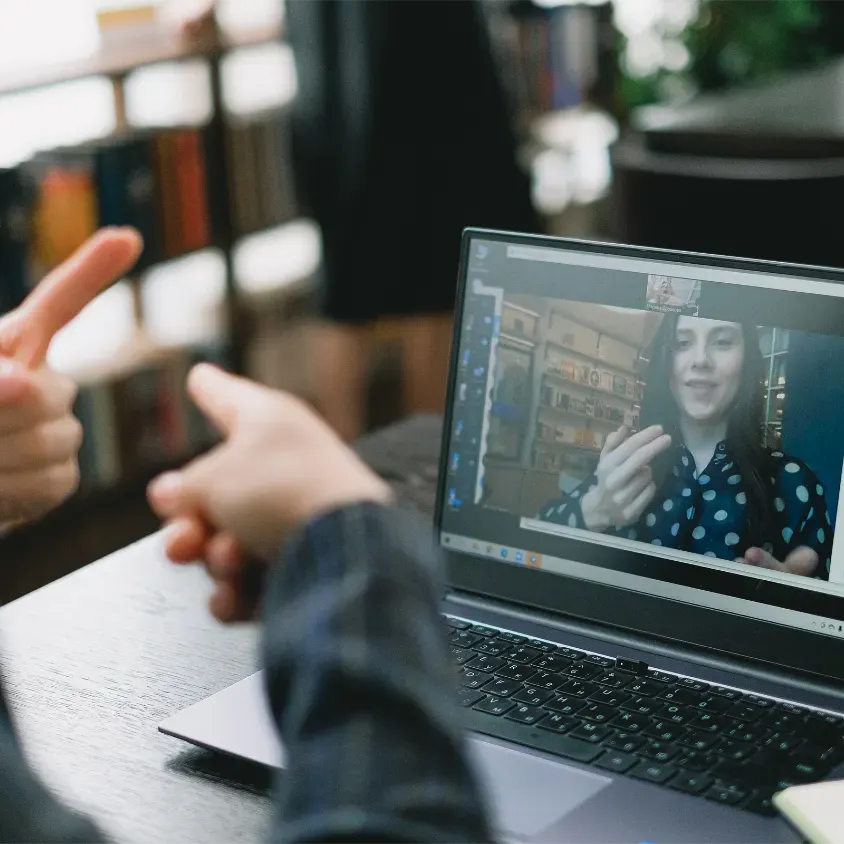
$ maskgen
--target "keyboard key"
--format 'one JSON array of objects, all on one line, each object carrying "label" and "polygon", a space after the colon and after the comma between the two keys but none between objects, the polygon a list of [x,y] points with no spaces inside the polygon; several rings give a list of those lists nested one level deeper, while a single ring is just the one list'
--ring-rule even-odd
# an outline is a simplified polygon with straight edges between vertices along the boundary
[{"label": "keyboard key", "polygon": [[467,648],[481,641],[482,637],[467,631],[455,631],[450,638],[452,644],[460,647]]},{"label": "keyboard key", "polygon": [[559,656],[567,658],[573,661],[581,660],[586,655],[584,652],[570,648],[561,646],[557,648],[556,652]]},{"label": "keyboard key", "polygon": [[706,798],[719,803],[732,806],[736,805],[748,797],[748,791],[737,786],[729,785],[716,785],[707,790],[705,794]]},{"label": "keyboard key", "polygon": [[546,704],[546,708],[567,715],[574,715],[587,706],[586,700],[568,696],[557,696]]},{"label": "keyboard key", "polygon": [[551,653],[556,652],[557,646],[551,643],[540,641],[542,640],[529,639],[526,644],[530,647],[535,649],[543,653]]},{"label": "keyboard key", "polygon": [[591,703],[584,707],[578,714],[580,718],[587,720],[596,724],[605,724],[614,718],[617,713],[610,707],[599,704]]},{"label": "keyboard key", "polygon": [[677,677],[660,671],[651,669],[649,670],[647,675],[649,679],[661,683],[666,683],[673,684],[677,681]]},{"label": "keyboard key", "polygon": [[472,706],[486,696],[481,692],[468,689],[460,689],[458,693],[458,703],[464,707],[468,707]]},{"label": "keyboard key", "polygon": [[713,747],[719,740],[717,735],[701,733],[694,731],[687,731],[685,735],[679,740],[679,744],[696,751],[706,751]]},{"label": "keyboard key", "polygon": [[609,726],[627,733],[637,733],[643,730],[649,723],[648,719],[643,716],[639,716],[633,713],[625,712],[621,712],[609,722]]},{"label": "keyboard key", "polygon": [[584,661],[606,668],[613,667],[615,663],[615,660],[604,656],[599,655],[589,654],[584,657]]},{"label": "keyboard key", "polygon": [[526,637],[507,631],[499,631],[497,634],[497,638],[514,645],[522,644],[526,641]]},{"label": "keyboard key", "polygon": [[483,639],[476,645],[472,647],[475,651],[487,654],[491,656],[500,656],[506,652],[509,647],[506,643],[502,643],[496,640]]},{"label": "keyboard key", "polygon": [[615,669],[634,675],[639,676],[645,675],[648,669],[647,662],[620,657],[615,658]]},{"label": "keyboard key", "polygon": [[488,714],[497,716],[502,715],[514,708],[515,704],[506,699],[493,696],[489,696],[472,707],[475,710],[487,713]]},{"label": "keyboard key", "polygon": [[757,776],[757,770],[750,766],[745,762],[740,762],[721,760],[708,772],[718,780],[727,781],[755,782],[758,783],[766,781]]},{"label": "keyboard key", "polygon": [[703,696],[698,692],[682,687],[666,689],[657,696],[664,701],[683,706],[689,706],[696,703],[701,700]]},{"label": "keyboard key", "polygon": [[443,616],[444,620],[447,626],[453,629],[460,630],[465,630],[470,628],[471,624],[467,622],[456,619],[449,616]]},{"label": "keyboard key", "polygon": [[676,725],[681,725],[686,724],[698,717],[698,713],[694,710],[671,703],[667,703],[656,711],[655,716],[662,720],[668,721]]},{"label": "keyboard key", "polygon": [[557,673],[565,673],[565,670],[572,666],[572,660],[557,654],[538,654],[539,658],[535,660],[532,664],[535,669],[540,670]]},{"label": "keyboard key", "polygon": [[[743,742],[730,739],[723,739],[718,744],[716,748],[717,754],[728,761],[742,761],[748,758],[755,752],[755,748],[751,745]],[[707,738],[714,740],[716,736],[707,736]]]},{"label": "keyboard key", "polygon": [[599,743],[609,736],[612,732],[609,728],[593,723],[584,723],[571,732],[571,737],[580,740],[595,744]]},{"label": "keyboard key", "polygon": [[526,665],[532,662],[541,655],[540,651],[526,646],[520,646],[512,648],[504,654],[505,658],[511,662]]},{"label": "keyboard key", "polygon": [[558,691],[568,696],[586,698],[599,688],[595,684],[574,680],[570,680],[558,688]]},{"label": "keyboard key", "polygon": [[521,684],[517,681],[499,678],[495,677],[482,687],[484,692],[499,697],[508,697],[521,689]]},{"label": "keyboard key", "polygon": [[504,715],[505,719],[516,721],[524,724],[533,725],[547,714],[538,707],[527,705],[520,705]]},{"label": "keyboard key", "polygon": [[787,713],[787,714],[799,717],[806,717],[811,712],[807,709],[790,703],[779,702],[774,707],[775,711]]},{"label": "keyboard key", "polygon": [[453,662],[458,665],[461,665],[467,662],[476,656],[475,652],[455,646],[452,646],[450,650]]},{"label": "keyboard key", "polygon": [[709,692],[725,699],[735,701],[740,699],[742,695],[739,691],[716,685],[716,686],[709,686]]},{"label": "keyboard key", "polygon": [[550,690],[557,689],[568,682],[568,678],[556,673],[551,672],[539,671],[531,677],[530,685],[534,687]]},{"label": "keyboard key", "polygon": [[621,708],[626,711],[643,716],[651,716],[655,714],[657,710],[661,708],[661,703],[646,698],[638,698],[623,704]]},{"label": "keyboard key", "polygon": [[738,702],[733,705],[726,713],[730,717],[740,721],[758,721],[765,711],[754,705]]},{"label": "keyboard key", "polygon": [[570,677],[582,680],[590,680],[602,671],[599,666],[585,662],[575,664],[568,668],[562,670],[562,673]]},{"label": "keyboard key", "polygon": [[662,784],[666,782],[677,773],[677,769],[669,764],[659,763],[651,761],[644,761],[631,770],[631,775],[637,778],[651,783]]},{"label": "keyboard key", "polygon": [[664,690],[664,685],[645,679],[635,679],[633,682],[628,684],[624,689],[628,692],[641,697],[652,697]]},{"label": "keyboard key", "polygon": [[668,762],[679,754],[679,748],[675,745],[671,743],[657,740],[653,740],[640,749],[639,754],[653,760],[660,762]]},{"label": "keyboard key", "polygon": [[601,768],[618,773],[624,773],[638,763],[638,758],[625,752],[611,750],[606,752],[594,762],[595,766]]},{"label": "keyboard key", "polygon": [[644,734],[650,737],[667,742],[675,742],[685,735],[686,731],[684,727],[671,724],[670,722],[660,721],[653,722],[645,729]]},{"label": "keyboard key", "polygon": [[610,687],[616,689],[624,687],[629,680],[629,676],[619,671],[609,671],[595,678],[594,682],[600,685]]},{"label": "keyboard key", "polygon": [[688,771],[699,772],[706,771],[711,768],[716,761],[716,758],[707,753],[696,751],[683,752],[682,757],[675,761],[677,765]]},{"label": "keyboard key", "polygon": [[691,729],[709,733],[716,733],[721,732],[724,727],[732,723],[723,718],[709,713],[701,713],[692,721],[688,723]]},{"label": "keyboard key", "polygon": [[742,701],[756,706],[762,709],[770,709],[774,708],[775,704],[773,700],[753,694],[746,694],[742,696]]},{"label": "keyboard key", "polygon": [[714,782],[712,778],[704,774],[684,771],[681,771],[670,783],[670,788],[686,793],[696,795],[700,794],[709,788]]},{"label": "keyboard key", "polygon": [[[789,753],[803,743],[795,736],[790,736],[774,735],[760,743],[762,747],[768,747],[780,753]],[[808,754],[817,757],[823,754]]]},{"label": "keyboard key", "polygon": [[561,733],[566,733],[575,727],[580,723],[572,717],[556,713],[552,713],[545,716],[537,725],[541,728],[552,732]]},{"label": "keyboard key", "polygon": [[632,698],[630,695],[620,692],[613,688],[600,688],[589,697],[590,701],[603,704],[617,708]]},{"label": "keyboard key", "polygon": [[632,753],[644,745],[646,741],[643,737],[621,732],[617,732],[604,743],[607,747],[619,750],[626,753]]},{"label": "keyboard key", "polygon": [[486,637],[492,637],[496,636],[500,633],[497,629],[483,625],[476,624],[471,627],[471,632]]},{"label": "keyboard key", "polygon": [[492,675],[485,672],[482,672],[471,669],[463,668],[459,675],[459,681],[461,686],[472,689],[479,688],[487,682],[492,679]]},{"label": "keyboard key", "polygon": [[787,770],[785,775],[790,778],[802,782],[812,782],[821,779],[827,775],[829,771],[829,766],[813,760],[804,758],[804,759],[797,758]]},{"label": "keyboard key", "polygon": [[772,730],[778,733],[791,735],[803,732],[806,724],[804,717],[775,709],[759,722],[767,728]]},{"label": "keyboard key", "polygon": [[676,682],[680,685],[692,690],[693,691],[703,693],[709,690],[709,684],[690,678],[681,678]]},{"label": "keyboard key", "polygon": [[729,700],[719,697],[711,695],[693,704],[693,708],[702,711],[710,711],[718,713],[724,713],[732,706]]},{"label": "keyboard key", "polygon": [[[753,729],[749,724],[740,724],[740,726],[725,730],[724,735],[729,738],[750,743],[760,743],[762,739],[766,736],[768,731],[761,729]],[[798,744],[795,740],[794,745]]]},{"label": "keyboard key", "polygon": [[534,706],[541,706],[553,697],[552,692],[529,687],[525,687],[519,692],[512,696],[512,700],[517,702],[524,703]]},{"label": "keyboard key", "polygon": [[504,666],[506,662],[503,658],[484,655],[477,655],[472,653],[473,658],[467,665],[468,668],[484,671],[488,673],[493,673],[500,668]]},{"label": "keyboard key", "polygon": [[496,676],[521,683],[525,682],[536,673],[531,667],[514,663],[509,664],[495,671]]},{"label": "keyboard key", "polygon": [[777,812],[772,802],[771,795],[769,792],[756,791],[743,803],[742,808],[748,811],[767,817],[775,817]]}]

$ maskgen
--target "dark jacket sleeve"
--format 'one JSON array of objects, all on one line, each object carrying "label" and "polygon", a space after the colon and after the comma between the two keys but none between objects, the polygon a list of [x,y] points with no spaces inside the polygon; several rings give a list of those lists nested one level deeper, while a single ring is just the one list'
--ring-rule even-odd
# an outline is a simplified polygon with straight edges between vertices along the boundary
[{"label": "dark jacket sleeve", "polygon": [[[482,841],[492,839],[481,795],[468,765],[444,631],[438,614],[437,559],[428,534],[414,521],[370,504],[335,512],[314,522],[286,549],[271,579],[266,600],[265,655],[270,698],[290,761],[277,798],[280,805],[270,838],[280,841]],[[59,803],[27,766],[0,687],[0,842],[100,842],[106,840],[95,824]]]},{"label": "dark jacket sleeve", "polygon": [[482,796],[468,762],[443,623],[439,617],[438,559],[428,531],[410,517],[372,505],[361,505],[332,513],[314,522],[284,552],[266,594],[264,652],[270,701],[287,751],[288,767],[280,779],[279,812],[271,833],[273,841],[417,841],[440,842],[483,841],[492,837]]}]

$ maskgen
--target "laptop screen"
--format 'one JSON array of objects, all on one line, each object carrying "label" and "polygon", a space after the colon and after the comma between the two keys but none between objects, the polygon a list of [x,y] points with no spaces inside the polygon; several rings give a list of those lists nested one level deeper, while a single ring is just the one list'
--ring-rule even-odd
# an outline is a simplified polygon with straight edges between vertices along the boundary
[{"label": "laptop screen", "polygon": [[844,286],[835,282],[672,261],[476,238],[469,244],[441,528],[444,547],[503,562],[608,584],[844,638],[844,531],[837,537],[844,455]]}]

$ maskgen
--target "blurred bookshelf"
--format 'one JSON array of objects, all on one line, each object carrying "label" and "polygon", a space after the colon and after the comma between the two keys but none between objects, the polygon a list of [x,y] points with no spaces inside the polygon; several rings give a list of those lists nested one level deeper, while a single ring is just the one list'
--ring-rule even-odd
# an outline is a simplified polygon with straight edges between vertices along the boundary
[{"label": "blurred bookshelf", "polygon": [[[49,270],[66,258],[100,225],[134,225],[144,234],[145,250],[136,268],[98,297],[53,341],[48,358],[50,365],[73,376],[80,385],[76,411],[85,428],[79,492],[43,521],[3,537],[6,553],[25,554],[37,539],[72,532],[68,556],[52,574],[57,577],[145,534],[157,526],[144,502],[145,485],[160,471],[180,465],[211,447],[217,437],[186,397],[185,380],[192,363],[209,360],[304,394],[305,378],[291,374],[290,359],[303,356],[296,318],[304,311],[321,258],[317,227],[299,215],[291,167],[288,111],[296,86],[294,66],[279,23],[219,32],[187,41],[159,27],[122,43],[108,43],[79,59],[14,70],[0,68],[0,113],[12,122],[27,123],[12,142],[0,145],[0,312],[14,308]],[[53,131],[78,103],[77,133]]]},{"label": "blurred bookshelf", "polygon": [[534,203],[551,234],[582,237],[605,236],[609,228],[607,203],[611,181],[609,146],[618,138],[619,128],[613,115],[616,79],[616,34],[613,21],[614,7],[611,0],[486,0],[487,16],[504,86],[513,108],[520,142],[522,166],[531,174]]}]

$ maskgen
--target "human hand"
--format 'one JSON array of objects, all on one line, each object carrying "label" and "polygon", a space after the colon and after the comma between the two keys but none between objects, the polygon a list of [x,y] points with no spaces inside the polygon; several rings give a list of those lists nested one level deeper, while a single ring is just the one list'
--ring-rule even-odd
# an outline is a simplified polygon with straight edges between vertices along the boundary
[{"label": "human hand", "polygon": [[596,471],[597,484],[581,498],[581,508],[585,525],[589,530],[602,532],[615,525],[624,526],[635,523],[656,494],[650,466],[652,460],[671,446],[671,437],[665,434],[660,426],[652,426],[629,437],[629,428],[623,426],[607,437]]},{"label": "human hand", "polygon": [[264,566],[278,551],[287,535],[320,514],[361,501],[390,502],[390,488],[349,450],[320,418],[295,397],[260,386],[205,364],[193,369],[187,385],[192,398],[223,434],[224,442],[180,471],[161,476],[149,486],[149,500],[154,510],[169,524],[165,550],[175,562],[185,562],[202,557],[218,587],[211,602],[212,612],[223,621],[249,617],[255,606],[254,595],[248,595],[247,581],[260,581]]},{"label": "human hand", "polygon": [[819,564],[819,556],[814,550],[806,546],[802,546],[789,553],[783,562],[779,561],[766,551],[757,547],[751,547],[745,553],[744,557],[738,558],[737,562],[744,563],[762,568],[803,576],[813,576]]},{"label": "human hand", "polygon": [[82,439],[82,427],[71,413],[77,389],[72,379],[49,370],[44,365],[48,347],[55,333],[70,321],[104,288],[128,270],[136,262],[142,246],[140,236],[133,230],[104,229],[95,235],[69,259],[47,276],[18,308],[0,319],[0,522],[17,523],[39,517],[59,504],[76,489],[79,477],[77,455]]}]

